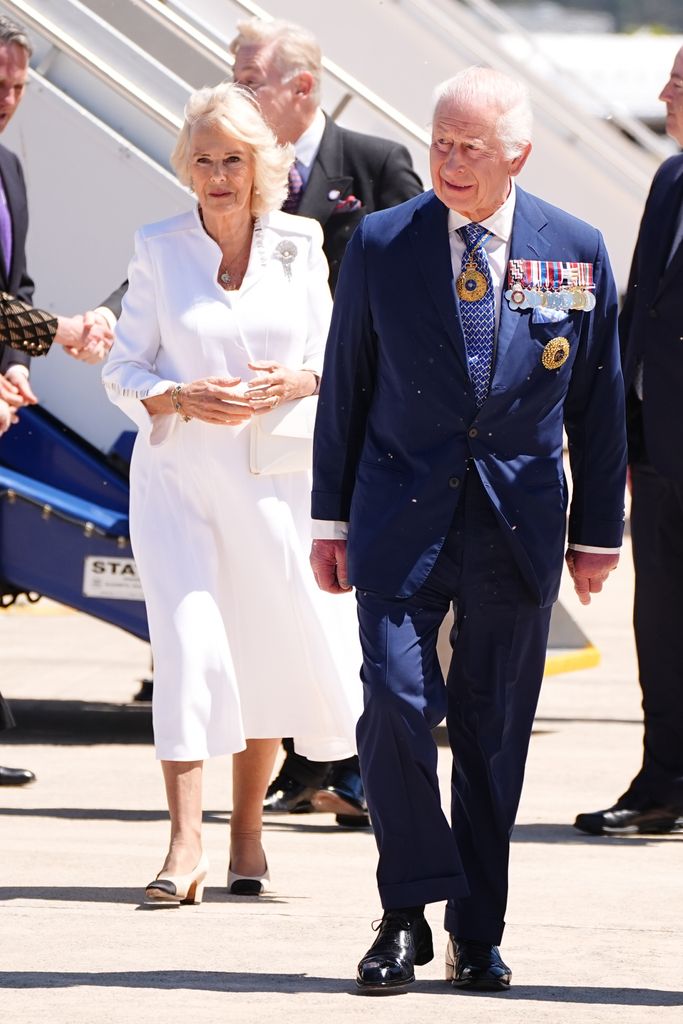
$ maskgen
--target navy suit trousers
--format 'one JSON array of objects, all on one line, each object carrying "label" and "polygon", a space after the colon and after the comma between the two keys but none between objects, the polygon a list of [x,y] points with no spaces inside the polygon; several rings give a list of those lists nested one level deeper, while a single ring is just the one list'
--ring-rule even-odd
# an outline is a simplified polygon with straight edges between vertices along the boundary
[{"label": "navy suit trousers", "polygon": [[[377,876],[381,903],[387,909],[447,900],[445,927],[458,937],[498,943],[503,933],[507,891],[509,843],[522,787],[525,760],[543,673],[551,608],[539,608],[520,574],[475,467],[471,463],[463,483],[465,490],[440,555],[425,584],[411,598],[399,599],[361,590],[357,595],[363,662],[364,709],[357,730],[361,770],[379,852]],[[446,716],[453,757],[451,825],[442,811],[437,774],[437,749],[431,730]],[[437,633],[452,602],[454,606],[453,657],[446,682],[436,655]]]}]

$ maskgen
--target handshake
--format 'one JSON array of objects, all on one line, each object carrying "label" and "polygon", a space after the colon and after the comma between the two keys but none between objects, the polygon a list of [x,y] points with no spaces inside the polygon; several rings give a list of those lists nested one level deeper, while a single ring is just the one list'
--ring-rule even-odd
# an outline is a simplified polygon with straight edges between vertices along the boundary
[{"label": "handshake", "polygon": [[[49,349],[51,341],[60,344],[71,357],[86,363],[97,363],[105,358],[113,342],[113,331],[107,318],[99,309],[70,317],[56,316],[33,307],[15,297],[0,292],[0,338],[7,338],[9,346],[32,355],[44,355]],[[22,363],[13,363],[0,376],[0,435],[4,434],[18,419],[19,410],[24,406],[36,404],[38,400],[31,387],[28,366]]]},{"label": "handshake", "polygon": [[77,360],[91,364],[96,363],[104,359],[113,342],[113,332],[107,320],[103,314],[96,310],[69,317],[57,316],[58,327],[54,340],[63,346],[65,352]]}]

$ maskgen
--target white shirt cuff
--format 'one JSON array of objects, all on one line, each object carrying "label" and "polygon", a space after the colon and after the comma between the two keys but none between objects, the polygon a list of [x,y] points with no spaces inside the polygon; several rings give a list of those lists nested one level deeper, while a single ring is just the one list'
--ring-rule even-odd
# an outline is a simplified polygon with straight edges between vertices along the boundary
[{"label": "white shirt cuff", "polygon": [[117,322],[117,318],[112,310],[105,306],[99,306],[93,311],[103,316],[109,327],[113,332]]},{"label": "white shirt cuff", "polygon": [[620,554],[622,548],[609,548],[569,543],[568,547],[572,550],[589,553],[604,554]]},{"label": "white shirt cuff", "polygon": [[313,518],[311,533],[313,539],[328,540],[346,540],[348,536],[348,523],[339,521],[317,520]]}]

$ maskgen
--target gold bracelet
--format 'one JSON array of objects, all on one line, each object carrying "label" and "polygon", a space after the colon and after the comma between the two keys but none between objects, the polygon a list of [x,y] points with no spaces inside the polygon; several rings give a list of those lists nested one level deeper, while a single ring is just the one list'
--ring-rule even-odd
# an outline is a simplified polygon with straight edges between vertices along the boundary
[{"label": "gold bracelet", "polygon": [[191,422],[192,417],[185,414],[182,408],[181,398],[183,383],[175,385],[170,394],[174,410],[184,422]]}]

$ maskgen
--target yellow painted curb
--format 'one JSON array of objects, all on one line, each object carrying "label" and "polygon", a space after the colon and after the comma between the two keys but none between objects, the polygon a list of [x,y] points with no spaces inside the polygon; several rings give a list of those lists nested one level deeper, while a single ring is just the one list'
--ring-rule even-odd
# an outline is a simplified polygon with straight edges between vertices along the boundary
[{"label": "yellow painted curb", "polygon": [[545,675],[552,675],[595,667],[599,664],[601,659],[599,650],[591,644],[583,648],[575,650],[560,650],[555,653],[549,652],[546,657],[545,670]]}]

